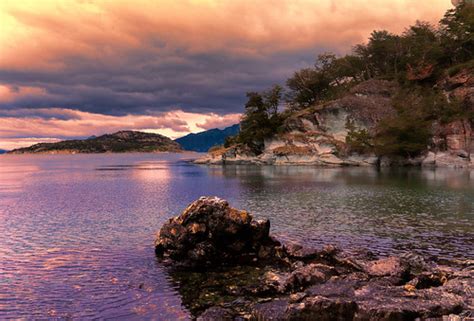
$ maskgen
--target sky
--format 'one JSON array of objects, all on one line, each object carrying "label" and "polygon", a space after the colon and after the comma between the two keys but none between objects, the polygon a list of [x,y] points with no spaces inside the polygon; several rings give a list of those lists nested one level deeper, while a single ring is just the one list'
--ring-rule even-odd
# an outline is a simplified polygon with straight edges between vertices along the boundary
[{"label": "sky", "polygon": [[86,137],[123,130],[139,130],[163,134],[172,138],[213,128],[221,128],[237,123],[245,103],[245,92],[262,90],[274,84],[281,84],[298,69],[312,65],[317,54],[330,51],[339,54],[348,53],[355,44],[364,42],[373,30],[387,29],[398,34],[417,20],[436,23],[452,5],[450,0],[153,0],[0,0],[0,149],[11,149],[30,145],[34,143]]}]

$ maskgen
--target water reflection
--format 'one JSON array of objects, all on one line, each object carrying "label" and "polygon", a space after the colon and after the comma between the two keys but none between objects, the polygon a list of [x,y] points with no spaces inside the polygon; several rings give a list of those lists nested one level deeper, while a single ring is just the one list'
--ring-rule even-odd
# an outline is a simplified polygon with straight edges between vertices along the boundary
[{"label": "water reflection", "polygon": [[[396,171],[359,168],[326,169],[310,167],[196,166],[182,161],[189,155],[157,154],[127,154],[123,155],[76,155],[0,156],[0,281],[0,318],[64,318],[189,319],[194,300],[219,288],[210,286],[198,292],[192,287],[182,288],[187,281],[178,275],[169,275],[155,259],[152,244],[155,233],[170,216],[179,214],[190,202],[203,195],[216,195],[229,200],[233,206],[247,209],[257,216],[271,218],[273,232],[284,238],[297,239],[316,244],[333,243],[349,248],[366,247],[381,255],[412,250],[426,255],[473,258],[474,254],[474,177],[472,172],[464,171],[403,169]],[[194,280],[209,279],[209,275],[202,275]]]},{"label": "water reflection", "polygon": [[285,167],[227,166],[210,168],[211,175],[237,180],[242,187],[244,192],[240,199],[241,205],[260,215],[271,218],[274,229],[284,237],[292,238],[296,237],[308,242],[323,243],[335,243],[345,247],[372,247],[374,251],[383,255],[412,249],[426,255],[436,255],[444,257],[473,257],[474,180],[471,171],[402,169],[395,170],[391,169],[378,170],[373,168],[316,169],[312,167]]},{"label": "water reflection", "polygon": [[239,178],[254,177],[258,181],[262,183],[273,184],[275,179],[282,179],[292,181],[313,181],[333,183],[360,184],[378,184],[383,185],[387,183],[410,187],[423,186],[442,186],[453,189],[470,189],[474,187],[474,171],[466,170],[434,169],[403,168],[397,169],[379,169],[371,167],[343,168],[322,168],[307,166],[256,166],[234,165],[228,165],[226,166],[210,166],[208,171],[210,175],[228,178]]}]

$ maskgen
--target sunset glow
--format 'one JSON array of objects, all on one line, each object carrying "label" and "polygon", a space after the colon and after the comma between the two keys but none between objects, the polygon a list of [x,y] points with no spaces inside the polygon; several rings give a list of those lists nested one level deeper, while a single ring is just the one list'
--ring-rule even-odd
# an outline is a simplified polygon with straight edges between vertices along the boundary
[{"label": "sunset glow", "polygon": [[0,148],[9,149],[41,141],[85,137],[123,129],[143,130],[161,133],[173,138],[215,127],[224,127],[238,122],[247,91],[264,89],[276,83],[282,83],[296,69],[312,64],[317,53],[332,51],[342,54],[350,50],[353,45],[364,41],[373,29],[385,29],[398,33],[418,19],[436,23],[452,5],[450,0],[346,1],[325,0],[239,1],[196,0],[192,1],[162,0],[158,1],[56,0],[35,0],[11,1],[0,1]]}]

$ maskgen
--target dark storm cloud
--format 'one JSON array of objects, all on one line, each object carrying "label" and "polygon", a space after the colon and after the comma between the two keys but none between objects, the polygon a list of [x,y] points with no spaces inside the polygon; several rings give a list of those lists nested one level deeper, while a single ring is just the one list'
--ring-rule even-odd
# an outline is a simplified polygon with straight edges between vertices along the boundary
[{"label": "dark storm cloud", "polygon": [[315,49],[306,52],[247,58],[228,55],[224,53],[190,54],[179,52],[171,57],[142,53],[132,53],[123,60],[119,66],[98,61],[69,58],[65,59],[66,68],[61,71],[41,71],[33,72],[0,70],[0,81],[15,87],[36,87],[44,89],[45,95],[27,95],[12,102],[0,102],[0,108],[42,108],[50,106],[58,106],[92,112],[119,115],[130,113],[139,113],[180,109],[191,112],[213,112],[221,114],[241,112],[246,91],[260,90],[275,83],[282,83],[297,67],[313,60]]},{"label": "dark storm cloud", "polygon": [[0,109],[0,118],[35,118],[48,119],[69,120],[73,120],[80,119],[80,116],[73,110],[57,108],[16,108],[14,109]]},{"label": "dark storm cloud", "polygon": [[241,112],[247,91],[263,89],[275,83],[282,83],[295,69],[312,64],[315,54],[331,49],[337,52],[347,51],[355,43],[363,41],[374,28],[384,28],[397,32],[417,19],[438,20],[446,8],[446,0],[395,1],[373,0],[336,1],[332,0],[284,0],[280,1],[224,0],[167,0],[153,1],[145,0],[127,1],[26,0],[22,1],[0,1],[0,20],[3,24],[0,39],[0,91],[5,97],[0,96],[0,109],[58,107],[114,115],[153,113],[179,109],[186,111],[223,114]]}]

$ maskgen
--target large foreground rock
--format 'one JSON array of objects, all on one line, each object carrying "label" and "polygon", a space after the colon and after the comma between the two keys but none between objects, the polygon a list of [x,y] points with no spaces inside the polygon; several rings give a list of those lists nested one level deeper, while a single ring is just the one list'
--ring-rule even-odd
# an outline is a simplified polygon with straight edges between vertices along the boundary
[{"label": "large foreground rock", "polygon": [[221,264],[249,263],[270,258],[273,254],[275,242],[269,236],[270,224],[269,220],[254,220],[251,214],[246,211],[238,210],[230,207],[227,201],[214,197],[202,197],[186,208],[182,214],[169,220],[161,229],[155,242],[155,251],[158,256],[169,258],[185,266],[200,267]]},{"label": "large foreground rock", "polygon": [[345,252],[333,246],[311,247],[293,243],[280,244],[269,235],[270,224],[268,220],[256,221],[248,212],[234,209],[224,200],[213,197],[203,197],[190,205],[180,216],[171,219],[161,228],[156,241],[156,254],[171,264],[171,278],[176,282],[184,304],[200,320],[256,320],[260,321],[307,320],[376,320],[380,321],[429,320],[462,320],[474,316],[473,288],[474,284],[474,261],[458,261],[442,265],[412,253],[406,253],[397,257],[378,258],[368,251]]}]

